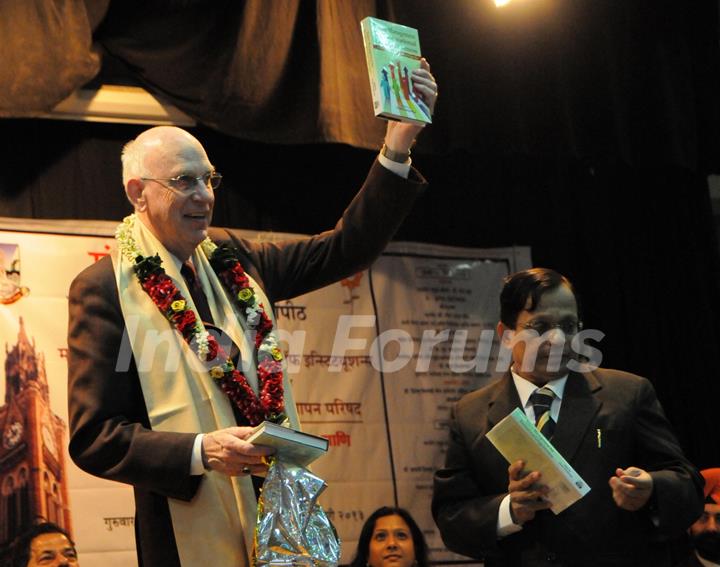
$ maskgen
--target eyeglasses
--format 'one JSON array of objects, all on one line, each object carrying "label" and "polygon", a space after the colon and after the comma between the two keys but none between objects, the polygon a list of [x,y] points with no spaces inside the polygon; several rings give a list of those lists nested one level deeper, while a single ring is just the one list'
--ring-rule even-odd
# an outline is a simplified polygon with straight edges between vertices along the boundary
[{"label": "eyeglasses", "polygon": [[[171,178],[150,178],[142,177],[142,181],[154,181],[166,188],[174,190],[186,195],[194,192],[198,182],[202,181],[205,187],[215,190],[220,186],[222,179],[222,175],[215,171],[210,171],[200,176],[182,175]],[[167,182],[167,185],[163,184],[162,181]]]},{"label": "eyeglasses", "polygon": [[557,323],[551,323],[547,321],[539,320],[535,320],[527,323],[522,326],[523,329],[531,330],[537,332],[540,336],[556,328],[558,328],[562,330],[564,334],[569,335],[576,334],[582,327],[582,322],[574,320],[568,320]]}]

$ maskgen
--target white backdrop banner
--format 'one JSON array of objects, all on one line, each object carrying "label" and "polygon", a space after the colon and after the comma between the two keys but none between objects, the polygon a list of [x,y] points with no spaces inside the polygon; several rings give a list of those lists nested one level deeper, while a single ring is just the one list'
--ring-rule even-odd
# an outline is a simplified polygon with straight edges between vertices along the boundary
[{"label": "white backdrop banner", "polygon": [[[313,471],[329,483],[321,500],[343,543],[343,563],[350,562],[363,521],[380,505],[397,505],[409,509],[426,535],[434,562],[463,559],[445,550],[430,515],[433,471],[443,464],[450,407],[460,396],[487,383],[495,370],[496,344],[494,328],[498,318],[498,298],[503,276],[530,266],[530,251],[525,246],[499,249],[461,248],[413,243],[392,243],[371,268],[319,291],[274,305],[293,384],[299,417],[306,431],[329,438],[331,451],[313,465]],[[44,362],[49,390],[49,409],[67,424],[66,358],[67,292],[74,275],[113,250],[115,223],[0,219],[0,335],[6,344],[6,360],[23,332]],[[84,567],[135,565],[132,490],[127,486],[95,478],[79,470],[67,456],[67,428],[61,445],[62,457],[49,467],[60,475],[59,483],[67,490],[72,532]],[[0,449],[0,488],[4,477],[18,472],[24,450],[43,445],[42,436],[29,422],[22,442]],[[8,364],[5,360],[6,380],[0,380],[0,428],[10,427],[2,420],[12,402],[6,392]],[[243,231],[249,239],[276,240],[289,235]]]}]

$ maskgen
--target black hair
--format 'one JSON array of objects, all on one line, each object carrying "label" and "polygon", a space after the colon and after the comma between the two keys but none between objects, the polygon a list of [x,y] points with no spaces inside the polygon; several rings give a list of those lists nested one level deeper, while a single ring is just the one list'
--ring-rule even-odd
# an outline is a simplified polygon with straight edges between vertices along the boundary
[{"label": "black hair", "polygon": [[75,545],[68,533],[62,528],[56,524],[51,522],[42,522],[32,526],[23,532],[18,536],[13,544],[13,558],[12,567],[26,567],[30,559],[30,552],[32,541],[40,535],[50,533],[59,533],[65,536],[74,549]]},{"label": "black hair", "polygon": [[354,557],[350,564],[350,567],[367,567],[370,544],[377,520],[382,517],[396,515],[401,517],[406,523],[410,529],[412,537],[417,567],[429,567],[428,548],[422,532],[417,524],[408,511],[402,508],[385,506],[378,509],[368,517],[363,526],[358,540],[357,549]]},{"label": "black hair", "polygon": [[[543,294],[556,289],[563,285],[567,286],[574,296],[578,307],[578,314],[580,314],[580,302],[573,285],[566,277],[551,269],[545,268],[534,268],[510,274],[504,280],[504,284],[500,297],[500,320],[508,329],[514,329],[521,311],[526,310],[531,312],[536,309]],[[529,308],[525,308],[530,298]]]}]

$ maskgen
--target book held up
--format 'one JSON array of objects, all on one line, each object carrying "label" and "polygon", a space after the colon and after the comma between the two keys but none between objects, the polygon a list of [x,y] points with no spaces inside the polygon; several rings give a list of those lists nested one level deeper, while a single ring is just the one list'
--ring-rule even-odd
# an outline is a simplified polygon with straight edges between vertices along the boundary
[{"label": "book held up", "polygon": [[305,467],[328,451],[329,443],[327,439],[270,422],[266,421],[255,427],[252,433],[246,440],[254,444],[273,447],[276,451],[275,455],[284,462]]},{"label": "book held up", "polygon": [[430,111],[424,101],[413,92],[411,70],[420,68],[421,53],[417,29],[371,17],[362,19],[361,26],[372,94],[375,116],[383,119],[410,122],[423,125],[431,123]]},{"label": "book held up", "polygon": [[551,509],[554,514],[558,514],[591,491],[588,485],[548,440],[536,428],[521,409],[517,408],[498,423],[487,433],[487,437],[509,463],[519,460],[525,461],[525,471],[539,471],[541,475],[540,483],[549,487],[549,492],[546,497],[551,504]]}]

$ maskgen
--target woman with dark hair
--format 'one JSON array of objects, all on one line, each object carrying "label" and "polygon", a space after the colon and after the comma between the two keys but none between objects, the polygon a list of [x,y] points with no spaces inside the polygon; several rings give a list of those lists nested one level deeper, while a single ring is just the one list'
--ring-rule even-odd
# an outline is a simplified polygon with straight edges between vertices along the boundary
[{"label": "woman with dark hair", "polygon": [[392,507],[381,507],[371,514],[362,527],[355,556],[349,567],[429,567],[427,544],[419,527],[412,517],[405,509]]}]

